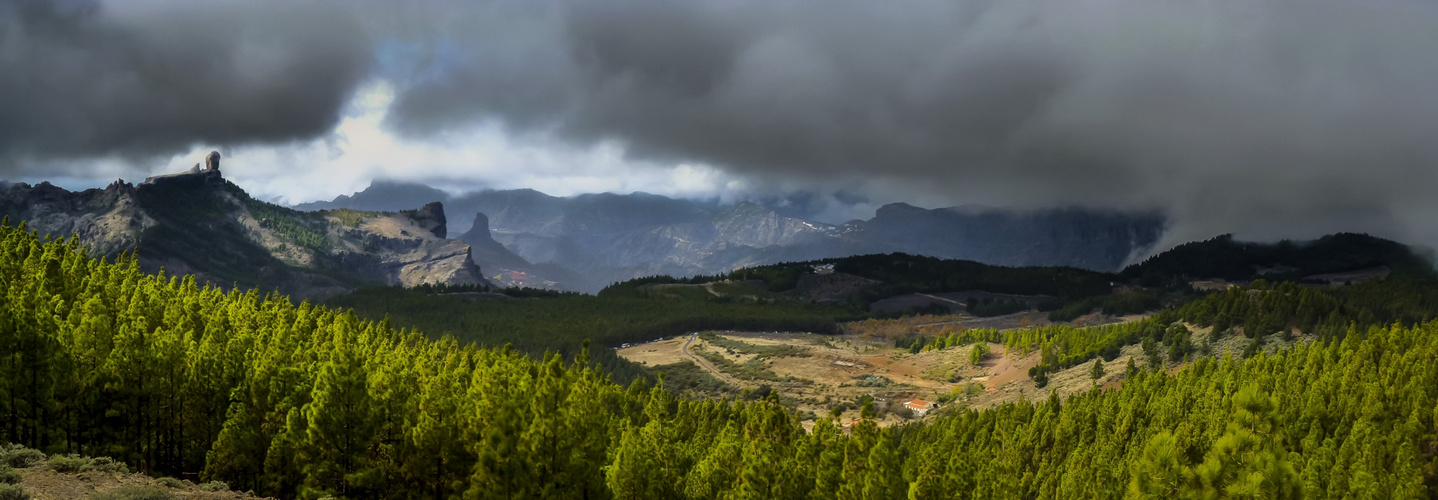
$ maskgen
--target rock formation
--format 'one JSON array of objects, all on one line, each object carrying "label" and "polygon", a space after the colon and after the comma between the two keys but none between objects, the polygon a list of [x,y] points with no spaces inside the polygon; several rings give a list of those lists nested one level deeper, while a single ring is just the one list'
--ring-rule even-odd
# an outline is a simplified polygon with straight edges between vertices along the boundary
[{"label": "rock formation", "polygon": [[205,157],[204,162],[205,168],[202,170],[200,163],[195,164],[192,168],[184,172],[147,177],[141,185],[149,185],[165,179],[185,178],[202,174],[208,175],[210,179],[218,179],[220,175],[219,167],[220,155],[217,151],[212,151]]},{"label": "rock formation", "polygon": [[418,225],[431,233],[438,238],[447,238],[447,222],[442,203],[438,202],[431,202],[416,210],[403,212],[411,218]]},{"label": "rock formation", "polygon": [[[138,187],[118,181],[107,188],[73,192],[45,183],[38,185],[0,182],[0,216],[8,216],[12,225],[24,220],[30,229],[62,237],[75,234],[94,255],[112,257],[138,247],[139,265],[149,273],[164,268],[169,275],[194,274],[201,283],[281,291],[294,296],[320,299],[360,287],[380,284],[413,286],[425,283],[456,285],[488,285],[481,269],[473,260],[469,244],[446,238],[446,218],[439,202],[405,213],[383,212],[356,212],[336,213],[295,211],[256,200],[212,170],[155,177]],[[217,159],[207,158],[206,165],[216,167]]]}]

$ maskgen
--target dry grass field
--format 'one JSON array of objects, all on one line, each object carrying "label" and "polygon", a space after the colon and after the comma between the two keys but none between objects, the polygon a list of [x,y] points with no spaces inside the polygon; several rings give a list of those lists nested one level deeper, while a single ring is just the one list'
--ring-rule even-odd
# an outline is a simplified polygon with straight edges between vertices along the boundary
[{"label": "dry grass field", "polygon": [[[1035,313],[1021,313],[994,318],[976,318],[960,316],[924,316],[849,324],[845,334],[831,336],[801,333],[769,332],[703,332],[619,349],[618,354],[631,361],[652,367],[690,362],[736,390],[770,387],[802,412],[826,415],[832,408],[843,407],[843,421],[857,419],[860,401],[872,398],[880,410],[913,399],[942,402],[940,412],[958,408],[983,408],[1018,400],[1046,398],[1051,390],[1065,396],[1099,386],[1116,386],[1130,357],[1142,355],[1137,346],[1126,347],[1118,358],[1108,363],[1104,378],[1093,381],[1088,363],[1052,374],[1047,388],[1036,388],[1027,371],[1040,362],[1037,352],[1022,357],[1008,353],[1002,344],[988,344],[989,355],[977,367],[969,361],[972,346],[916,353],[894,347],[892,337],[911,334],[937,335],[954,328],[1029,327],[1048,323]],[[911,417],[904,411],[884,412],[883,425],[899,424]],[[1093,324],[1139,320],[1143,315],[1118,318],[1084,318]]]}]

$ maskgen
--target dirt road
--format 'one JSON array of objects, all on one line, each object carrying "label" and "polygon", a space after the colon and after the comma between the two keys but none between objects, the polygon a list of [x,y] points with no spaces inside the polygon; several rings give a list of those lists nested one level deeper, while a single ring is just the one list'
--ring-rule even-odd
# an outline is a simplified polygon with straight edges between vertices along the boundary
[{"label": "dirt road", "polygon": [[723,382],[732,386],[740,388],[748,387],[751,384],[745,384],[738,380],[721,371],[711,364],[708,360],[694,354],[689,351],[689,346],[697,337],[697,333],[692,333],[681,349],[682,353],[690,358],[699,366]]}]

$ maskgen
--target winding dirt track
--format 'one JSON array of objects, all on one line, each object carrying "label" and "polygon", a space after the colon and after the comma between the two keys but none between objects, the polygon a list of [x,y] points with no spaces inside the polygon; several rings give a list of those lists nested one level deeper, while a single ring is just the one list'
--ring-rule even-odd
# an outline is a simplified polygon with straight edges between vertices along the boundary
[{"label": "winding dirt track", "polygon": [[732,386],[741,388],[750,386],[750,384],[745,384],[720,370],[711,364],[705,359],[690,352],[688,347],[697,337],[697,333],[692,333],[681,349],[682,353],[690,358],[702,368],[723,382]]}]

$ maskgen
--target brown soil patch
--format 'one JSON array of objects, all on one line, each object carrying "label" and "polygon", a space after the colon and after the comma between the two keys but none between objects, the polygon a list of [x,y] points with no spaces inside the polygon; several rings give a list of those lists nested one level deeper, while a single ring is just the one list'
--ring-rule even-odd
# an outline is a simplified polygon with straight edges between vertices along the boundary
[{"label": "brown soil patch", "polygon": [[690,359],[682,353],[682,347],[689,336],[681,336],[670,339],[636,345],[618,350],[617,354],[626,359],[647,366],[654,366],[671,364]]},{"label": "brown soil patch", "polygon": [[[1041,360],[1040,354],[1036,352],[1021,358],[1014,356],[1003,356],[991,361],[985,361],[984,365],[990,375],[984,382],[985,388],[998,388],[1011,383],[1031,380],[1028,374],[1029,369],[1039,364]],[[991,352],[1002,352],[1004,347],[998,344],[989,344]]]},{"label": "brown soil patch", "polygon": [[74,474],[56,472],[43,465],[22,469],[16,469],[21,475],[21,485],[37,500],[79,499],[116,490],[126,486],[135,486],[162,489],[167,490],[179,499],[211,500],[256,498],[253,494],[229,491],[219,492],[210,492],[200,491],[194,483],[184,480],[181,488],[168,488],[157,483],[154,479],[139,473],[123,474],[94,471]]},{"label": "brown soil patch", "polygon": [[[933,400],[952,391],[957,384],[943,380],[920,376],[933,367],[952,362],[967,354],[960,349],[911,354],[881,340],[856,336],[827,336],[797,333],[759,332],[715,332],[720,336],[758,346],[788,345],[794,347],[805,355],[767,358],[762,361],[762,366],[782,380],[739,380],[709,363],[699,362],[700,367],[730,385],[751,388],[766,384],[796,403],[798,411],[824,416],[837,404],[853,404],[863,396],[873,397],[880,408],[914,398]],[[617,353],[632,361],[646,363],[651,366],[689,359],[681,350],[689,335],[621,349]],[[754,354],[732,353],[696,338],[688,347],[692,354],[702,349],[741,364],[754,358]],[[908,420],[886,413],[881,425],[892,425]],[[859,417],[856,409],[845,411],[845,422]]]}]

